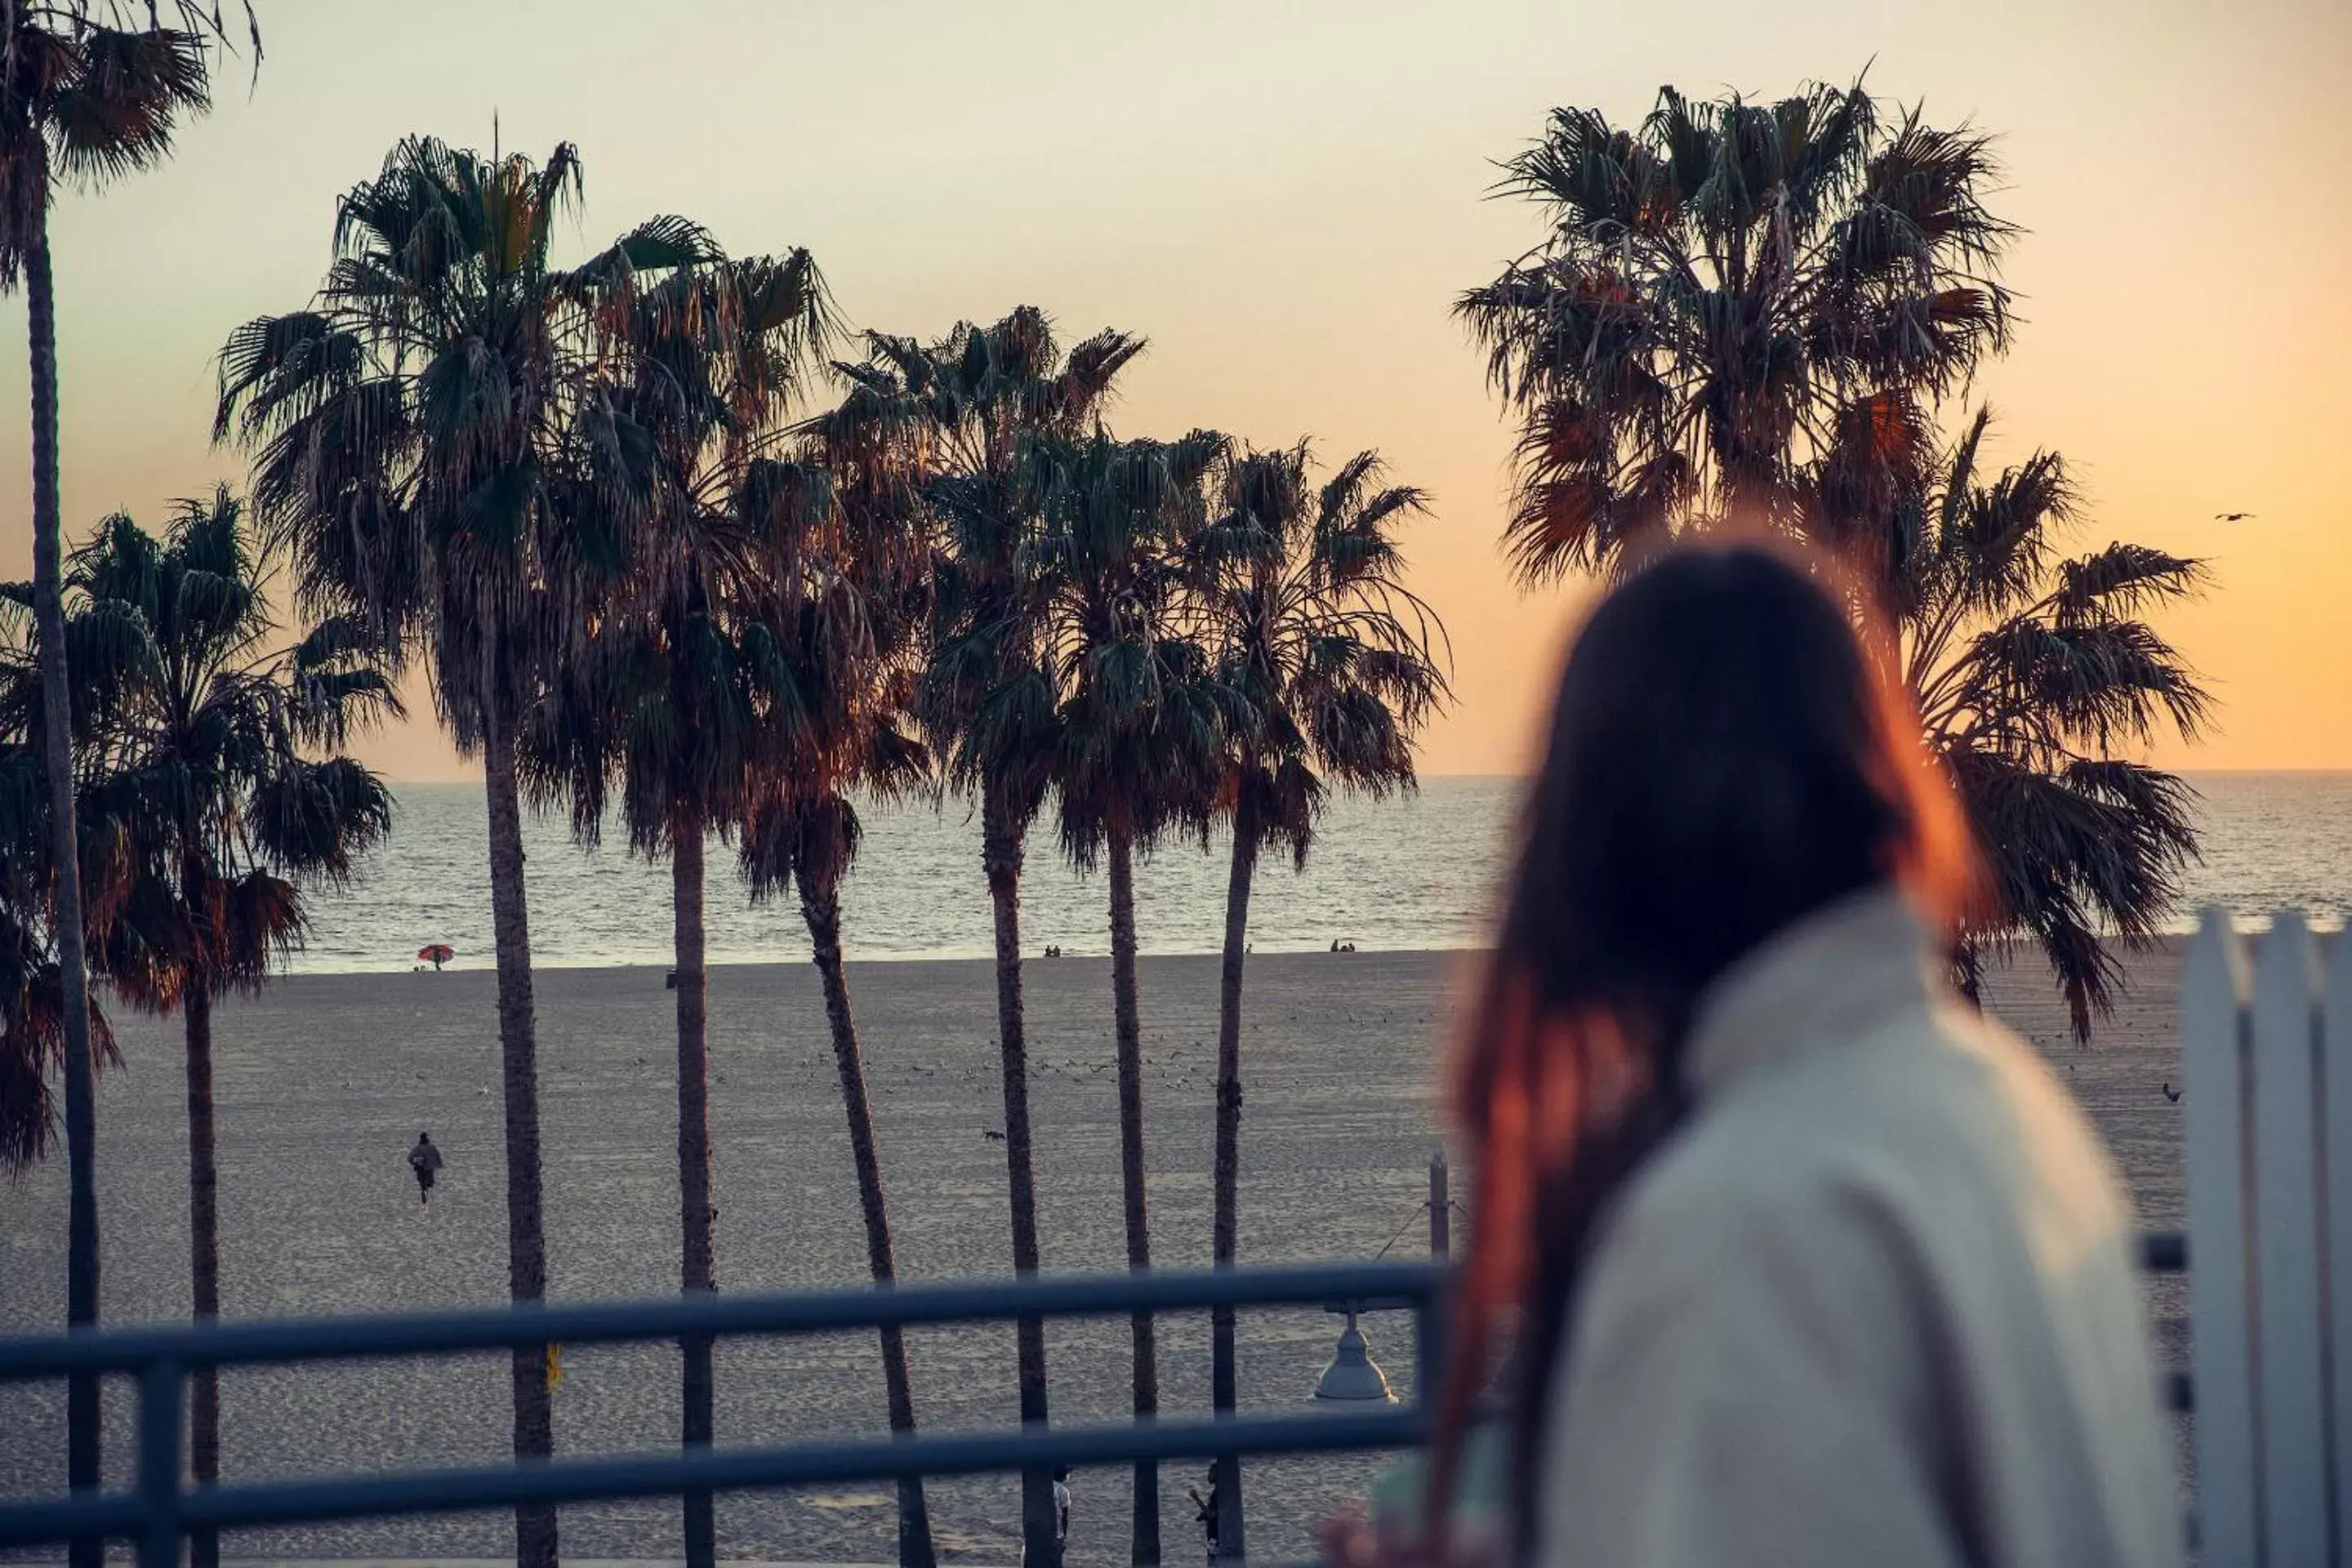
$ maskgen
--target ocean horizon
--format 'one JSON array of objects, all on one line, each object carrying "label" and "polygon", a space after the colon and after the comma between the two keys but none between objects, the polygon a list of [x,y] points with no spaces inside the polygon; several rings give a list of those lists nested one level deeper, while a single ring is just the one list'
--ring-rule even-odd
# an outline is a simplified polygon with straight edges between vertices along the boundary
[{"label": "ocean horizon", "polygon": [[[1280,852],[1261,860],[1251,909],[1250,939],[1256,951],[1320,951],[1339,941],[1366,950],[1464,949],[1484,944],[1523,781],[1517,777],[1446,775],[1424,779],[1418,793],[1379,801],[1336,795],[1303,871]],[[287,967],[298,974],[406,970],[429,942],[453,946],[457,967],[488,966],[491,952],[485,806],[478,783],[395,784],[395,829],[352,886],[313,895],[310,939]],[[2192,772],[2204,857],[2189,869],[2171,930],[2191,930],[2199,909],[2216,903],[2253,922],[2282,908],[2305,908],[2322,924],[2340,925],[2352,907],[2352,772]],[[991,913],[980,868],[978,820],[961,800],[864,807],[862,849],[843,889],[845,950],[857,961],[982,958],[992,953]],[[574,844],[565,815],[526,813],[525,834],[533,962],[560,968],[670,963],[668,869],[631,855],[616,827],[593,850]],[[1198,839],[1172,838],[1138,861],[1139,942],[1150,953],[1215,952],[1222,942],[1230,839],[1216,833],[1204,852]],[[1107,882],[1065,860],[1049,811],[1031,835],[1023,887],[1023,935],[1031,956],[1050,943],[1071,954],[1108,952]],[[714,837],[708,855],[707,949],[711,963],[806,961],[806,931],[791,898],[754,907],[736,872],[732,847]]]}]

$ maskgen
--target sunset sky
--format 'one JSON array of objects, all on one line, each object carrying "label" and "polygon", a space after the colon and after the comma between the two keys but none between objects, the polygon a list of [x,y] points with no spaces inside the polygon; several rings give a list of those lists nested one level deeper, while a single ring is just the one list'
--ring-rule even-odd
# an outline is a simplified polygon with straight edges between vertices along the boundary
[{"label": "sunset sky", "polygon": [[[1565,102],[1637,121],[1662,85],[1769,95],[1868,68],[1874,89],[2000,132],[2009,181],[1998,210],[2027,229],[2007,268],[2026,320],[2011,357],[1982,378],[2007,461],[2046,445],[2067,453],[2092,502],[2084,546],[2122,536],[2211,558],[2215,590],[2168,622],[2221,699],[2220,732],[2162,761],[2217,768],[2352,768],[2352,219],[2351,8],[2342,0],[2042,0],[2039,3],[1620,5],[1346,0],[1312,4],[879,0],[862,5],[672,0],[257,0],[268,54],[255,82],[232,61],[212,117],[186,130],[173,163],[98,197],[68,195],[55,217],[68,529],[121,507],[158,527],[167,501],[241,472],[206,443],[215,351],[240,321],[303,303],[326,265],[334,200],[412,131],[488,147],[581,146],[588,198],[571,256],[657,212],[692,216],[737,254],[811,247],[852,324],[927,335],[1030,301],[1048,310],[1071,340],[1112,324],[1151,339],[1114,418],[1131,435],[1214,426],[1266,445],[1309,435],[1329,458],[1369,446],[1435,497],[1435,516],[1407,537],[1418,584],[1452,628],[1459,704],[1426,738],[1424,766],[1439,773],[1517,771],[1579,590],[1523,596],[1497,553],[1510,436],[1448,302],[1541,237],[1534,208],[1486,197],[1494,170]],[[0,458],[0,549],[29,575],[22,337],[14,337],[0,418],[20,433]],[[367,746],[368,759],[400,781],[468,776],[425,718]]]}]

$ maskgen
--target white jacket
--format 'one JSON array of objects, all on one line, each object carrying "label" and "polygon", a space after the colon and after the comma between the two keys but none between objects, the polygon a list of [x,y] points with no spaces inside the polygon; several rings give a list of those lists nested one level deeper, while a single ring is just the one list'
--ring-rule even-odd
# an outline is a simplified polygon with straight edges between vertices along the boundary
[{"label": "white jacket", "polygon": [[1549,1568],[2084,1568],[2179,1563],[2184,1505],[2173,1480],[2130,1250],[2129,1214],[2098,1138],[2034,1052],[1950,996],[1926,927],[1895,893],[1878,891],[1824,910],[1738,964],[1705,997],[1685,1061],[1695,1104],[1688,1123],[1634,1179],[1601,1230],[1553,1391],[1534,1559]]}]

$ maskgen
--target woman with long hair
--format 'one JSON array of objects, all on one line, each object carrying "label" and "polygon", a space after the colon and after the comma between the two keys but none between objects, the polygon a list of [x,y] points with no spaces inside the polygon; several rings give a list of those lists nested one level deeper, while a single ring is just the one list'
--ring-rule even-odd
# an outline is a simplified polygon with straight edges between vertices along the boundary
[{"label": "woman with long hair", "polygon": [[2178,1563],[2182,1531],[2128,1245],[2128,1212],[2100,1141],[2033,1051],[1963,1004],[1949,984],[1949,938],[1979,887],[1966,826],[1892,672],[1892,651],[1853,628],[1857,604],[1826,563],[1770,543],[1674,550],[1622,583],[1595,609],[1570,653],[1491,970],[1454,1069],[1454,1107],[1475,1163],[1475,1239],[1461,1289],[1425,1498],[1434,1517],[1458,1495],[1474,1406],[1498,1388],[1511,1415],[1499,1461],[1502,1521],[1482,1540],[1460,1529],[1336,1526],[1326,1543],[1342,1564],[1498,1553],[1549,1568],[1988,1564],[1999,1568]]}]

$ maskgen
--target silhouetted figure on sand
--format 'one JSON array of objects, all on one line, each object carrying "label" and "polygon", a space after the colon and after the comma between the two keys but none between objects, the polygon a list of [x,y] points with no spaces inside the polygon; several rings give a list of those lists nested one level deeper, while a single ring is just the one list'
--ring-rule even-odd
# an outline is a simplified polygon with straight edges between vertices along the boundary
[{"label": "silhouetted figure on sand", "polygon": [[435,1184],[436,1173],[444,1163],[441,1152],[431,1141],[427,1132],[420,1131],[418,1140],[406,1157],[419,1186],[420,1204],[429,1203],[429,1194]]},{"label": "silhouetted figure on sand", "polygon": [[1215,1568],[1220,1550],[1219,1520],[1221,1500],[1215,1468],[1212,1466],[1206,1475],[1207,1490],[1205,1495],[1198,1489],[1187,1488],[1187,1496],[1194,1505],[1197,1522],[1203,1532],[1205,1556],[1209,1568]]}]

